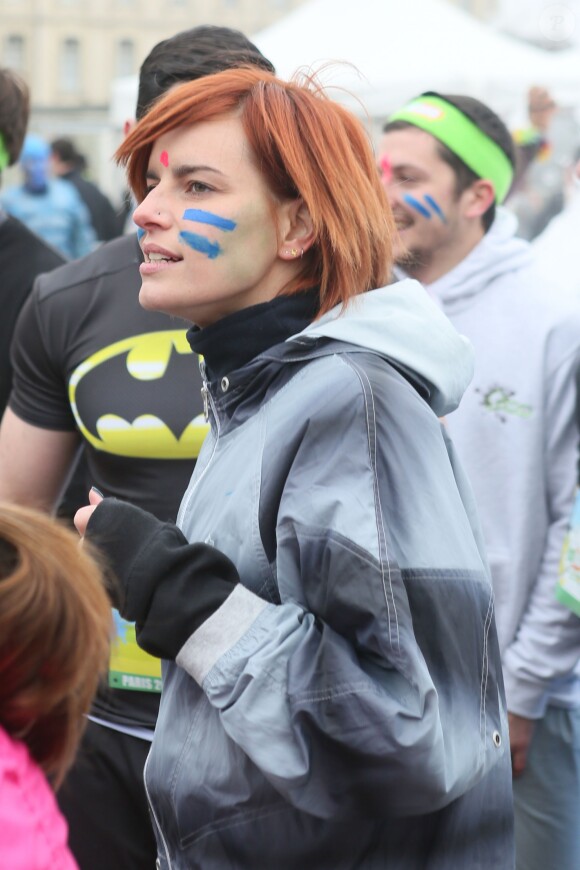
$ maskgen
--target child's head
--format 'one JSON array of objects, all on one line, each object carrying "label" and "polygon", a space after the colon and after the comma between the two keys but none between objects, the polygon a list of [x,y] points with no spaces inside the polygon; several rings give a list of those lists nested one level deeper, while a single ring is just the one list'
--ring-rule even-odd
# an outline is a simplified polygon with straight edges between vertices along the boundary
[{"label": "child's head", "polygon": [[84,714],[88,711],[100,678],[107,666],[111,628],[111,608],[99,568],[86,549],[80,547],[78,537],[56,521],[35,511],[4,504],[0,507],[0,724],[9,734],[27,745],[33,757],[58,787],[73,760],[84,725]]}]

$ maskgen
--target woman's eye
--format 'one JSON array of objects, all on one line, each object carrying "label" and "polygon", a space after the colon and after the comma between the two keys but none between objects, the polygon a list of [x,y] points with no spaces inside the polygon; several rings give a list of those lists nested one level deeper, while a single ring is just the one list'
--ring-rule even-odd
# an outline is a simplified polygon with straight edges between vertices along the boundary
[{"label": "woman's eye", "polygon": [[188,186],[188,191],[195,193],[203,193],[212,189],[206,184],[200,181],[191,181]]}]

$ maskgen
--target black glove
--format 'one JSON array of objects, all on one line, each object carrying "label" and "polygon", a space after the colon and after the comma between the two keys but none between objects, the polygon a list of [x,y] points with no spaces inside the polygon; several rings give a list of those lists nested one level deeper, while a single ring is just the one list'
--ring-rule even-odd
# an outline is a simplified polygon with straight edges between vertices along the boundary
[{"label": "black glove", "polygon": [[136,635],[139,646],[157,658],[174,659],[183,645],[195,630],[221,606],[239,581],[239,575],[232,561],[215,548],[202,543],[190,544],[175,524],[161,522],[155,516],[132,505],[112,498],[106,498],[93,512],[86,530],[86,537],[103,552],[114,578],[111,583],[113,604],[124,618],[136,622]]}]

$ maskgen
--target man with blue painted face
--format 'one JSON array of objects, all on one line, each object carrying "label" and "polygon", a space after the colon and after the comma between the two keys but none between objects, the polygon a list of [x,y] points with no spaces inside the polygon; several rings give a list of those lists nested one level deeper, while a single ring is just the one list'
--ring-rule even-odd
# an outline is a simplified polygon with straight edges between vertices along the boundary
[{"label": "man with blue painted face", "polygon": [[457,329],[472,341],[476,355],[475,376],[459,407],[446,422],[471,480],[479,508],[496,597],[496,615],[506,683],[515,795],[517,870],[576,870],[580,865],[580,683],[576,669],[580,654],[577,619],[555,599],[559,557],[573,499],[577,442],[574,378],[580,357],[580,312],[542,282],[529,244],[515,237],[515,219],[500,206],[513,181],[514,155],[510,133],[495,113],[475,99],[427,92],[394,113],[385,126],[379,152],[379,166],[398,226],[398,275],[418,278],[438,301]]},{"label": "man with blue painted face", "polygon": [[50,147],[40,136],[30,134],[26,137],[20,156],[20,165],[23,176],[22,184],[7,188],[0,197],[6,211],[21,222],[68,258],[75,259],[86,255],[95,247],[97,240],[91,224],[89,212],[76,190],[59,179],[50,178],[49,169]]}]

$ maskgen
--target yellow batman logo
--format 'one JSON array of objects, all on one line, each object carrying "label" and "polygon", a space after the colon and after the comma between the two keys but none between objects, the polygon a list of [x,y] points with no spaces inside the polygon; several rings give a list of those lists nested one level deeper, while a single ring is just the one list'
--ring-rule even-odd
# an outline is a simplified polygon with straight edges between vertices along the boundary
[{"label": "yellow batman logo", "polygon": [[69,398],[78,427],[84,436],[96,449],[120,456],[155,459],[192,459],[197,457],[208,429],[202,413],[201,382],[196,359],[191,352],[184,329],[142,334],[122,340],[100,350],[81,363],[72,373],[69,383]]}]

